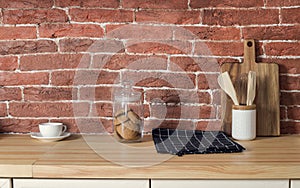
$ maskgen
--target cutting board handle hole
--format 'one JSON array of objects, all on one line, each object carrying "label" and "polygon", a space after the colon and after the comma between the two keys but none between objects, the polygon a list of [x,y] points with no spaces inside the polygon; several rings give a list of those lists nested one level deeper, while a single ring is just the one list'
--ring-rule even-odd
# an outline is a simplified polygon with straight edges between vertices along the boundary
[{"label": "cutting board handle hole", "polygon": [[250,40],[248,43],[247,41],[247,46],[250,47],[254,46],[253,45],[253,44]]}]

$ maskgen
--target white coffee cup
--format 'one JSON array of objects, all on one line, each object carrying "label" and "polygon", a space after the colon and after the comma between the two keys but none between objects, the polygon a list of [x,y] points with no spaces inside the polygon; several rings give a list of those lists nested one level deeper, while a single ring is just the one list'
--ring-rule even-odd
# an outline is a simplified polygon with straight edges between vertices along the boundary
[{"label": "white coffee cup", "polygon": [[67,130],[67,126],[62,124],[63,123],[55,122],[46,122],[48,123],[43,123],[39,124],[39,128],[40,132],[43,137],[56,137],[60,136]]}]

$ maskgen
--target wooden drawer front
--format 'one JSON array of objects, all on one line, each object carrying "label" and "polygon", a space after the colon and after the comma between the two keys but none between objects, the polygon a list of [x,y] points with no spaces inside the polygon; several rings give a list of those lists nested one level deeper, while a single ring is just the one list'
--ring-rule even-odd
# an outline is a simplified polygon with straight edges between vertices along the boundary
[{"label": "wooden drawer front", "polygon": [[11,181],[12,180],[8,179],[1,178],[0,181],[0,188],[12,188]]},{"label": "wooden drawer front", "polygon": [[291,188],[300,188],[300,180],[291,180]]},{"label": "wooden drawer front", "polygon": [[151,188],[165,188],[169,187],[176,188],[221,188],[219,187],[226,188],[289,188],[289,181],[287,180],[152,180],[151,183]]},{"label": "wooden drawer front", "polygon": [[13,180],[14,188],[59,188],[82,188],[86,187],[91,188],[100,188],[98,187],[105,188],[149,188],[149,180],[92,180],[84,179],[86,180],[80,179],[15,179]]}]

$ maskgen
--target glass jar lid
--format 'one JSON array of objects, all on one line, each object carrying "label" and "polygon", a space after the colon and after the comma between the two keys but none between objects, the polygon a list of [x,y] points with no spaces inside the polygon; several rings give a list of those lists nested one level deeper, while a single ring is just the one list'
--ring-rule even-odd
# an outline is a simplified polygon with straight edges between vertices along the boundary
[{"label": "glass jar lid", "polygon": [[131,81],[126,80],[121,82],[121,89],[117,90],[114,95],[114,99],[115,101],[130,102],[139,101],[141,96],[141,93],[134,90],[133,91],[132,85],[132,81]]}]

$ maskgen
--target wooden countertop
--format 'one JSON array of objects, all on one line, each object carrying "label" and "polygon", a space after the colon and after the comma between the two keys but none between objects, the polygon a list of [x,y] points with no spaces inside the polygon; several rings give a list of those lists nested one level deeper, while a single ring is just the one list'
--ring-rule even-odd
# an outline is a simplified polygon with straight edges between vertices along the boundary
[{"label": "wooden countertop", "polygon": [[286,135],[278,137],[270,137],[258,138],[253,141],[238,142],[247,149],[243,153],[222,154],[188,155],[181,157],[174,156],[167,154],[157,154],[150,137],[146,137],[144,142],[131,144],[120,144],[114,141],[111,136],[96,135],[84,136],[74,135],[62,141],[46,143],[33,139],[28,135],[0,135],[0,177],[23,177],[46,178],[99,178],[168,179],[300,179],[300,135]]}]

